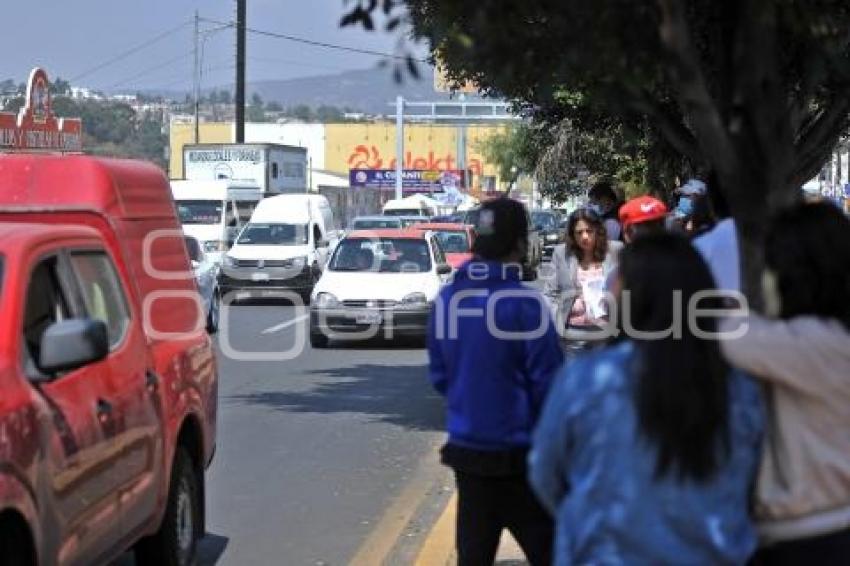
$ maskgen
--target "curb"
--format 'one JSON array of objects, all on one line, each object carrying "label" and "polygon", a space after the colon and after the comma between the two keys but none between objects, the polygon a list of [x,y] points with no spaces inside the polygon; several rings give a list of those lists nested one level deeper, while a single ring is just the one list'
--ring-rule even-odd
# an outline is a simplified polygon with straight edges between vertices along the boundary
[{"label": "curb", "polygon": [[[457,558],[455,550],[455,527],[457,512],[457,493],[455,492],[448,501],[445,508],[427,536],[414,564],[418,566],[449,566],[457,563]],[[527,564],[524,554],[512,536],[505,530],[502,534],[495,564],[505,563],[518,565]]]}]

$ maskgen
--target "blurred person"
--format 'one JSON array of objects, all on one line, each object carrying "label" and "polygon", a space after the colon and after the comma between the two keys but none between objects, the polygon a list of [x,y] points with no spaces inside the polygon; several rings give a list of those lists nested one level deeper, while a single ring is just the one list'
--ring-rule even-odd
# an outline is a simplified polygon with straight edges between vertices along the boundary
[{"label": "blurred person", "polygon": [[[552,378],[564,359],[544,298],[536,291],[522,285],[520,260],[526,253],[528,230],[526,212],[521,204],[505,197],[483,203],[476,225],[478,236],[473,246],[474,258],[459,269],[452,282],[442,289],[431,316],[428,329],[429,377],[436,390],[447,398],[448,443],[441,450],[442,462],[454,470],[458,491],[457,540],[458,562],[461,566],[493,564],[502,530],[508,528],[533,566],[550,564],[554,522],[542,508],[527,483],[525,463],[533,431]],[[532,334],[506,338],[495,331]]]},{"label": "blurred person", "polygon": [[601,331],[607,322],[606,282],[616,267],[618,253],[623,248],[620,242],[610,241],[606,235],[606,228],[601,218],[590,208],[580,208],[571,214],[566,225],[565,243],[554,247],[551,264],[552,276],[545,281],[544,290],[555,308],[557,322],[565,333],[568,356],[602,343],[605,335]]},{"label": "blurred person", "polygon": [[[535,435],[529,460],[530,480],[542,503],[556,519],[555,564],[743,564],[756,548],[756,533],[749,514],[750,489],[756,472],[763,425],[763,414],[758,385],[739,371],[732,370],[722,358],[718,341],[700,337],[692,326],[684,324],[680,338],[667,331],[675,320],[674,292],[680,290],[682,306],[713,283],[708,267],[684,237],[661,233],[639,237],[622,252],[618,281],[621,302],[630,301],[630,322],[622,328],[663,334],[655,337],[641,336],[631,331],[614,345],[583,355],[564,368],[556,378]],[[700,318],[698,331],[714,332],[715,319]],[[719,308],[718,299],[700,301],[701,308]]]},{"label": "blurred person", "polygon": [[589,207],[596,212],[603,221],[606,229],[607,237],[612,240],[621,240],[621,227],[617,215],[619,204],[618,197],[613,185],[610,181],[599,181],[588,190]]},{"label": "blurred person", "polygon": [[647,194],[629,200],[619,209],[619,219],[622,224],[624,240],[627,245],[633,242],[641,236],[666,232],[666,220],[668,213],[668,207],[660,200]]},{"label": "blurred person", "polygon": [[735,223],[730,214],[728,205],[725,198],[720,189],[716,175],[712,174],[709,178],[706,195],[711,213],[715,223],[712,228],[693,240],[693,244],[707,262],[714,278],[715,284],[718,289],[723,290],[741,292],[740,260],[737,230]]},{"label": "blurred person", "polygon": [[[751,373],[765,384],[770,418],[757,486],[755,511],[761,546],[755,565],[846,565],[850,558],[850,366],[850,221],[834,205],[822,204],[802,204],[779,214],[768,229],[765,248],[766,269],[763,282],[766,316],[752,314],[745,320],[749,329],[743,337],[721,341],[722,350],[731,363]],[[737,322],[725,321],[724,328],[732,330]]]}]

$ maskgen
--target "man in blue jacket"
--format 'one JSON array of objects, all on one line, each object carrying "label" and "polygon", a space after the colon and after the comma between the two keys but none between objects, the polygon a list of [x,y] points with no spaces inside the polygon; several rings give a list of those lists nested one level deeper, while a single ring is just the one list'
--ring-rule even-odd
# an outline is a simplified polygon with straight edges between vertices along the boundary
[{"label": "man in blue jacket", "polygon": [[531,491],[526,480],[526,458],[534,429],[553,376],[563,362],[562,350],[542,294],[521,284],[521,260],[527,251],[528,215],[520,203],[504,197],[482,205],[472,260],[460,268],[452,282],[442,290],[432,312],[428,336],[430,378],[435,388],[447,398],[449,440],[442,450],[442,462],[455,470],[458,492],[457,548],[460,566],[493,564],[502,530],[508,528],[534,566],[551,564],[553,522]]}]

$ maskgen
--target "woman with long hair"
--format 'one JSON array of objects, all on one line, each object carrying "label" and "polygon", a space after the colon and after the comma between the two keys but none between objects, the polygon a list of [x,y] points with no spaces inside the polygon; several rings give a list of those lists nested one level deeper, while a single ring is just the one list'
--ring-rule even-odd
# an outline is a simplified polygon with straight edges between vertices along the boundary
[{"label": "woman with long hair", "polygon": [[573,353],[586,349],[608,335],[602,329],[607,323],[606,281],[616,267],[618,254],[622,247],[621,243],[608,240],[605,226],[601,217],[589,208],[579,208],[571,214],[566,225],[565,243],[555,247],[552,258],[551,269],[545,278],[545,292],[556,308],[556,319],[561,335],[567,338],[568,353]]},{"label": "woman with long hair", "polygon": [[[621,339],[605,348],[580,356],[565,367],[554,383],[535,434],[529,461],[531,482],[541,501],[556,519],[555,564],[741,564],[756,548],[756,535],[748,513],[749,491],[756,472],[763,420],[758,386],[740,372],[731,370],[722,357],[716,340],[706,334],[716,332],[714,319],[688,317],[687,309],[695,295],[714,286],[707,266],[683,236],[656,234],[639,238],[622,252],[617,284]],[[699,309],[720,308],[719,299],[706,298],[697,302]]]},{"label": "woman with long hair", "polygon": [[[768,230],[765,249],[764,296],[767,316],[752,315],[744,320],[748,328],[745,335],[722,341],[723,352],[731,363],[749,372],[766,385],[769,422],[756,491],[755,512],[761,547],[756,564],[771,565],[844,565],[850,563],[850,220],[831,203],[801,204],[778,215]],[[732,331],[739,322],[729,320],[723,326]]]}]

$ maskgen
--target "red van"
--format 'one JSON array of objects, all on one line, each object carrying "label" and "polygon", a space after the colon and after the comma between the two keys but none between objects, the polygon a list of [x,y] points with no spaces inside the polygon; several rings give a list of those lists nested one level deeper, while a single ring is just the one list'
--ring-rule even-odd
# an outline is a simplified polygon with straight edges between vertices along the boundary
[{"label": "red van", "polygon": [[216,436],[217,374],[215,360],[167,180],[155,166],[145,163],[78,156],[0,155],[0,561],[4,564],[103,564],[134,546],[138,563],[170,565],[193,564],[198,540],[204,532],[204,473],[213,456]]}]

